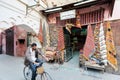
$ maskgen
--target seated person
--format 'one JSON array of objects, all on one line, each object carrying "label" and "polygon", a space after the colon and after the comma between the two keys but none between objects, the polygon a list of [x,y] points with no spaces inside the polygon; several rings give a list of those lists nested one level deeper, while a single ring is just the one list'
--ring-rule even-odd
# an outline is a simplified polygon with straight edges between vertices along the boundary
[{"label": "seated person", "polygon": [[30,63],[30,67],[32,71],[32,79],[30,80],[35,80],[36,77],[36,73],[37,67],[42,66],[43,62],[43,60],[38,58],[38,55],[40,55],[47,60],[48,60],[43,54],[42,56],[42,52],[37,49],[37,44],[35,43],[31,43],[33,44],[29,47],[28,48],[26,52],[26,57],[27,59]]}]

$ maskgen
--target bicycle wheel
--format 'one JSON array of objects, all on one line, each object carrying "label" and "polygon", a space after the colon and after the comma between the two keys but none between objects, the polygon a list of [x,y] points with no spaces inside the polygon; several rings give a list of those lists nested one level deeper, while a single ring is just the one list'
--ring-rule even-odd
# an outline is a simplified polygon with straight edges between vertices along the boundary
[{"label": "bicycle wheel", "polygon": [[32,72],[30,68],[28,67],[30,66],[25,66],[23,70],[23,73],[26,80],[31,80],[32,76]]},{"label": "bicycle wheel", "polygon": [[46,72],[45,71],[42,75],[41,73],[41,80],[53,80],[50,75]]},{"label": "bicycle wheel", "polygon": [[37,80],[42,80],[42,75],[41,74],[37,74],[36,79]]}]

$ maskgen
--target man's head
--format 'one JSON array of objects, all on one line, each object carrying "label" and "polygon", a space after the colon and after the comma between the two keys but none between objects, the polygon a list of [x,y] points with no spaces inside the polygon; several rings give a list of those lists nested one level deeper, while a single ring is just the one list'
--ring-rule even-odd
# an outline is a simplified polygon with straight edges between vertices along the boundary
[{"label": "man's head", "polygon": [[32,43],[31,46],[34,51],[37,47],[37,44],[36,43]]}]

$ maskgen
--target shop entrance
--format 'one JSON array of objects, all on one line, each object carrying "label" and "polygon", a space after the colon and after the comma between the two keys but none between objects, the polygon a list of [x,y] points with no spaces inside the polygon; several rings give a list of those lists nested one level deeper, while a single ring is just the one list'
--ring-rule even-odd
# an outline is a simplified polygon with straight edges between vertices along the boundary
[{"label": "shop entrance", "polygon": [[65,60],[68,61],[71,59],[73,60],[77,60],[78,61],[75,63],[79,64],[77,62],[79,62],[79,58],[80,50],[82,53],[84,45],[86,40],[87,32],[87,26],[82,26],[82,28],[72,27],[70,30],[70,31],[65,28],[67,27],[64,27],[64,31],[65,43],[66,52],[65,56]]},{"label": "shop entrance", "polygon": [[86,40],[87,32],[87,26],[83,26],[82,28],[72,27],[71,30],[71,35],[70,35],[72,47],[73,51],[78,51],[83,50],[84,45]]}]

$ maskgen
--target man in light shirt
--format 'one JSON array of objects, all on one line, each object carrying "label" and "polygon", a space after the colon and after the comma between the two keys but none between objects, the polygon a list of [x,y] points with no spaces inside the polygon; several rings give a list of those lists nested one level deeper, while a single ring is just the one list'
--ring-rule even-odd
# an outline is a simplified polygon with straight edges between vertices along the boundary
[{"label": "man in light shirt", "polygon": [[37,44],[36,43],[32,43],[30,47],[29,46],[26,52],[26,57],[30,63],[30,67],[32,71],[32,79],[30,80],[35,80],[36,76],[36,71],[37,67],[42,66],[43,62],[43,60],[42,59],[38,59],[38,55],[41,55],[44,59],[48,60],[43,54],[42,56],[42,52],[37,49]]}]

